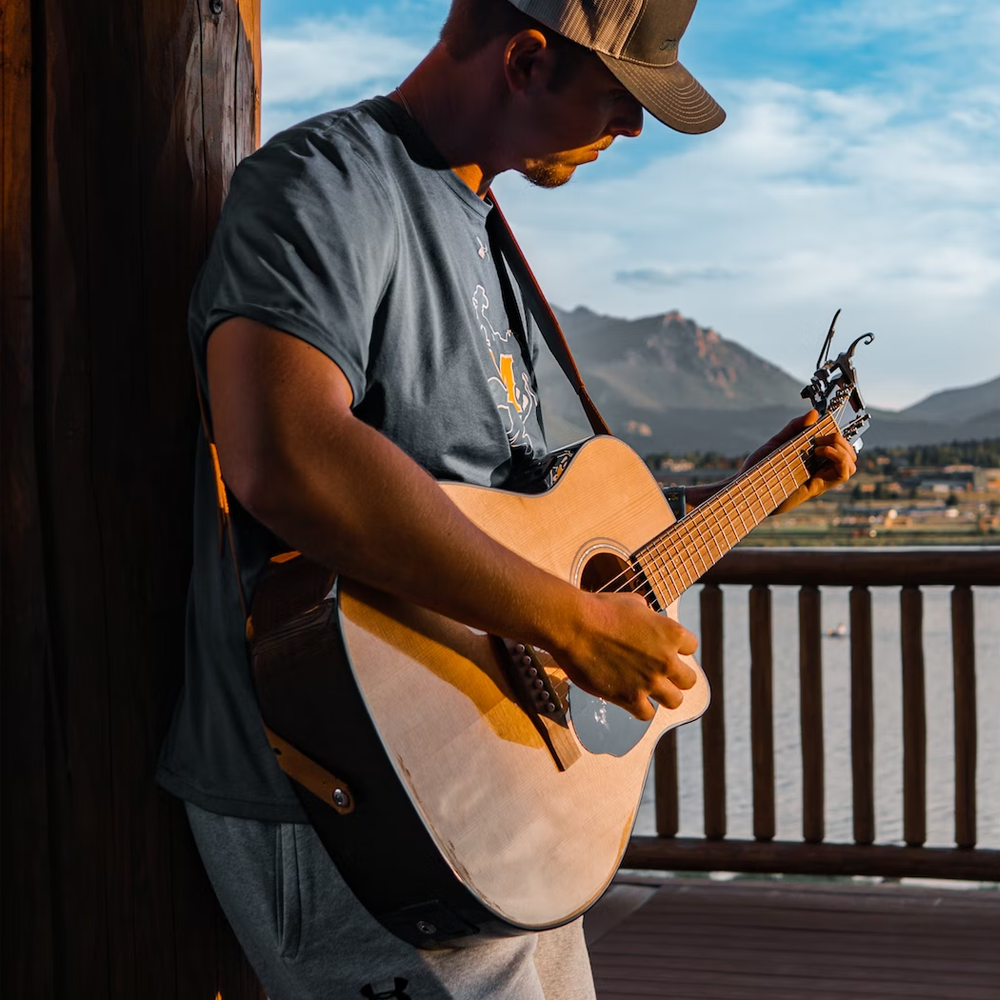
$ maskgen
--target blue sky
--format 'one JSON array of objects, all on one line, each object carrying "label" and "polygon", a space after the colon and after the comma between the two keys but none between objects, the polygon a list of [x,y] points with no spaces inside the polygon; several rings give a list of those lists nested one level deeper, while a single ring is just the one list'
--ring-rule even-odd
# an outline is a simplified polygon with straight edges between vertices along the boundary
[{"label": "blue sky", "polygon": [[[677,135],[648,117],[642,137],[620,141],[556,192],[534,189],[516,176],[502,176],[494,187],[551,301],[569,309],[581,304],[602,313],[633,317],[677,309],[804,379],[810,372],[831,314],[841,306],[840,342],[870,329],[878,338],[858,362],[863,390],[872,405],[901,408],[938,389],[984,382],[1000,372],[1000,4],[990,0],[701,0],[681,45],[681,59],[727,110],[729,119],[717,132],[698,137]],[[308,115],[391,90],[434,43],[448,0],[354,0],[263,0],[263,137]]]}]

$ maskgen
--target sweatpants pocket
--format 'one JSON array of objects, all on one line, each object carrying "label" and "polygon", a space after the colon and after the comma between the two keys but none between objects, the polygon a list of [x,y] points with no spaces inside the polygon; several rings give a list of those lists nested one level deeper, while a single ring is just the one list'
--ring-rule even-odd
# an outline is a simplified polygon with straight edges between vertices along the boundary
[{"label": "sweatpants pocket", "polygon": [[278,823],[275,839],[275,923],[278,939],[278,948],[281,958],[292,959],[296,956],[300,945],[302,912],[295,824],[289,823]]}]

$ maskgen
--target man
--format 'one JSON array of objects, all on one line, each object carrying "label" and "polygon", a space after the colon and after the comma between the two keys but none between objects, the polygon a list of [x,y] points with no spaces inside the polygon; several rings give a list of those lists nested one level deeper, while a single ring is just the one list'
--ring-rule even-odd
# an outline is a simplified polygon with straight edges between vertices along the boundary
[{"label": "man", "polygon": [[[434,482],[439,479],[509,487],[525,483],[545,456],[544,432],[533,369],[537,335],[522,297],[514,295],[526,329],[527,350],[517,346],[486,227],[489,182],[503,170],[515,170],[542,187],[561,185],[620,136],[638,136],[645,107],[683,131],[707,131],[725,116],[675,58],[695,0],[455,0],[440,41],[393,95],[315,118],[276,137],[237,169],[212,249],[192,298],[190,335],[232,506],[237,555],[248,596],[268,556],[293,547],[341,573],[489,632],[529,641],[549,650],[575,683],[649,719],[656,703],[677,706],[694,678],[680,656],[695,651],[694,636],[632,594],[586,594],[493,541],[463,517]],[[195,565],[190,589],[186,687],[162,755],[159,782],[185,800],[198,846],[223,907],[272,1000],[371,997],[548,1000],[594,996],[580,921],[558,930],[440,952],[420,952],[389,934],[354,900],[324,852],[263,737],[247,669],[238,591],[231,565],[218,558],[211,463],[204,454],[198,464]],[[785,503],[787,509],[853,473],[853,450],[838,436],[819,447],[829,464]],[[715,491],[703,486],[688,499],[698,503]],[[763,449],[801,428],[804,417]]]}]

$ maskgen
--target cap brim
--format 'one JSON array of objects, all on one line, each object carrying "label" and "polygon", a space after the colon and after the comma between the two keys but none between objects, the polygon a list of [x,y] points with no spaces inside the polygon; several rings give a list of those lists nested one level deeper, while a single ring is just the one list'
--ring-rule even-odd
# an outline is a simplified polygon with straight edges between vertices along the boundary
[{"label": "cap brim", "polygon": [[609,69],[650,114],[671,128],[684,133],[699,134],[713,130],[724,122],[726,113],[679,61],[666,66],[649,66],[595,52]]}]

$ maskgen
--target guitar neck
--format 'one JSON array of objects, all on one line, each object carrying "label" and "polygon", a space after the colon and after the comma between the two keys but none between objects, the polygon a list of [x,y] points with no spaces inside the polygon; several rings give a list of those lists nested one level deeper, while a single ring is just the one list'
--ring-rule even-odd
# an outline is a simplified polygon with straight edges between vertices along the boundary
[{"label": "guitar neck", "polygon": [[813,452],[815,438],[835,431],[838,426],[832,413],[823,418],[734,480],[730,484],[633,554],[632,559],[645,576],[660,606],[666,608],[674,601],[811,476],[816,464]]}]

